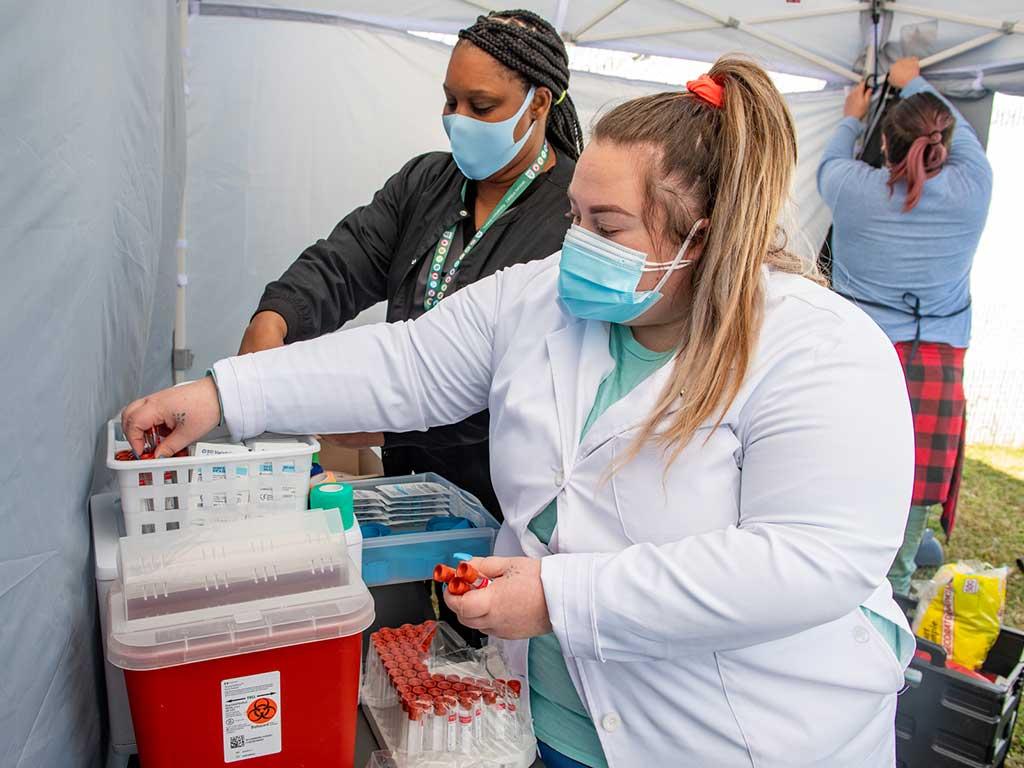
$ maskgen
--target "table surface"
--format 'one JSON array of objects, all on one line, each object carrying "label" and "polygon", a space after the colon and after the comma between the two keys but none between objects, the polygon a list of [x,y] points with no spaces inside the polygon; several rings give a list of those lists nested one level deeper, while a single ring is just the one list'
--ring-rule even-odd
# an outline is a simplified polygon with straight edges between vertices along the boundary
[{"label": "table surface", "polygon": [[355,753],[355,760],[354,765],[358,768],[362,768],[367,765],[372,753],[380,748],[361,707],[359,707],[358,712]]}]

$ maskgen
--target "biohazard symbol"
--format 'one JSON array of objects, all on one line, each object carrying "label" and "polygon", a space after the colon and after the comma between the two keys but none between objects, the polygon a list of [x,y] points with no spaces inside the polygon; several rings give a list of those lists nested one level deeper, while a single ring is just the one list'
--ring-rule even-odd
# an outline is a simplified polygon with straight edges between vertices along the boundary
[{"label": "biohazard symbol", "polygon": [[270,698],[263,697],[256,699],[248,706],[246,714],[249,720],[255,724],[265,723],[273,719],[277,712],[278,708],[276,702]]}]

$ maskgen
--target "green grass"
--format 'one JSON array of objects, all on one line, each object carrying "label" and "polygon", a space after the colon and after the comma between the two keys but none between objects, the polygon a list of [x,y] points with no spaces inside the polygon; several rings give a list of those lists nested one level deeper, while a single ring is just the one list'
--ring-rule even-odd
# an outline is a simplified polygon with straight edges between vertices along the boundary
[{"label": "green grass", "polygon": [[[995,565],[1010,565],[1004,624],[1024,628],[1024,576],[1016,566],[1016,559],[1024,556],[1024,450],[984,446],[970,446],[967,451],[956,525],[951,541],[945,547],[945,561],[965,559],[983,560]],[[1024,725],[1017,725],[1014,741],[1004,768],[1024,768]],[[937,515],[930,524],[942,541]]]}]

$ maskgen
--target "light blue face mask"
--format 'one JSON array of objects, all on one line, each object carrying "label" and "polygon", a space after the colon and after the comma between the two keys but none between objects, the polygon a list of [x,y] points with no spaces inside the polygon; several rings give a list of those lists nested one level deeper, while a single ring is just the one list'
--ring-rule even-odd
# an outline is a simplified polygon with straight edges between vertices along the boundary
[{"label": "light blue face mask", "polygon": [[[597,320],[621,324],[636,319],[663,297],[660,291],[673,271],[689,266],[693,261],[683,258],[699,228],[706,220],[702,219],[695,222],[672,262],[647,263],[647,254],[626,247],[575,225],[567,231],[561,252],[558,283],[559,296],[571,314],[582,319]],[[636,290],[644,273],[658,271],[665,273],[654,288],[648,291]]]},{"label": "light blue face mask", "polygon": [[515,115],[503,121],[489,122],[458,114],[442,115],[442,121],[450,142],[453,156],[458,167],[467,178],[475,180],[487,179],[512,161],[529,139],[536,124],[535,121],[519,141],[514,140],[514,128],[531,103],[536,88],[531,87],[522,105]]}]

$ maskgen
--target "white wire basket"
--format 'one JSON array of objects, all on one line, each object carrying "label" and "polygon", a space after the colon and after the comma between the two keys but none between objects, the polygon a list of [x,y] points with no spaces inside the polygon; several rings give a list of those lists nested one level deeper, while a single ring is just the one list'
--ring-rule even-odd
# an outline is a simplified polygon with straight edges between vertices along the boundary
[{"label": "white wire basket", "polygon": [[[112,419],[108,424],[107,467],[114,471],[118,479],[127,535],[147,534],[276,514],[304,511],[307,507],[312,455],[321,448],[314,437],[266,435],[245,442],[250,445],[263,439],[287,437],[297,441],[296,445],[284,444],[278,449],[204,457],[192,456],[176,458],[119,461],[115,457],[118,451],[131,448],[122,433],[119,419]],[[228,442],[226,432],[221,431],[204,438],[204,442]]]}]

